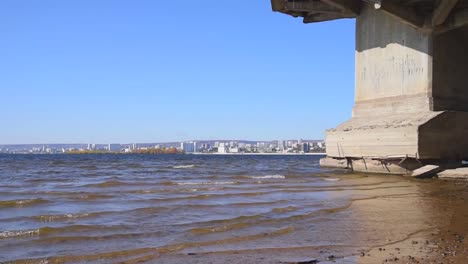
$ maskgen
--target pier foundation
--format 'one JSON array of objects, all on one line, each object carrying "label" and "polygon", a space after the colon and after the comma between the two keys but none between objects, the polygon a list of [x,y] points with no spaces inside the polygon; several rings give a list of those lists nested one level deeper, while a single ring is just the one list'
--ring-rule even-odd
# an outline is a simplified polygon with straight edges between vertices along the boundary
[{"label": "pier foundation", "polygon": [[[301,1],[285,0],[273,0],[273,9],[295,16],[303,16],[306,23],[341,18],[356,17],[355,86],[355,103],[351,119],[326,132],[327,158],[322,161],[322,166],[345,167],[359,171],[404,174],[427,164],[435,164],[452,168],[468,158],[468,1],[463,1],[438,1],[413,1],[413,6],[403,6],[410,1],[382,1],[380,6],[368,3],[373,1],[331,1],[305,0]],[[335,8],[335,14],[331,11],[320,11],[329,8]],[[465,13],[466,21],[461,19]]]}]

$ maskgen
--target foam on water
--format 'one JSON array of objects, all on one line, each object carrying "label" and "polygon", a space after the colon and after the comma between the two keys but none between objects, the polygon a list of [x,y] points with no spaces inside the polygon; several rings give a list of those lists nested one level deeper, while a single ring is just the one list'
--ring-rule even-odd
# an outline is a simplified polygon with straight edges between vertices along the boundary
[{"label": "foam on water", "polygon": [[32,229],[30,230],[25,230],[7,231],[9,230],[4,231],[0,231],[0,238],[7,238],[25,236],[29,236],[38,235],[40,231],[39,229]]},{"label": "foam on water", "polygon": [[177,169],[181,169],[192,168],[196,166],[192,164],[188,165],[177,165],[172,167],[172,168]]},{"label": "foam on water", "polygon": [[238,182],[230,181],[213,181],[199,182],[195,181],[191,182],[192,181],[188,181],[186,182],[174,182],[175,184],[180,185],[227,185],[238,184]]},{"label": "foam on water", "polygon": [[263,176],[250,176],[247,178],[258,179],[283,179],[287,178],[283,175],[265,175]]},{"label": "foam on water", "polygon": [[326,178],[323,180],[333,182],[339,181],[342,179],[334,178]]}]

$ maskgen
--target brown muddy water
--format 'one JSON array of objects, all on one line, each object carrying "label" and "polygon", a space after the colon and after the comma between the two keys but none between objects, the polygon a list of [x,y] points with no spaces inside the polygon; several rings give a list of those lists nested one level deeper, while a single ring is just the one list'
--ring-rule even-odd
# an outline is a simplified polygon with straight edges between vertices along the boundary
[{"label": "brown muddy water", "polygon": [[278,263],[301,259],[317,259],[323,262],[334,261],[341,263],[366,263],[364,256],[376,249],[435,234],[448,225],[456,210],[449,205],[458,193],[464,193],[467,185],[435,180],[415,180],[399,176],[354,174],[343,171],[326,170],[319,168],[319,156],[240,156],[190,155],[2,155],[0,161],[0,262],[27,263],[113,263],[117,262],[188,263]]}]

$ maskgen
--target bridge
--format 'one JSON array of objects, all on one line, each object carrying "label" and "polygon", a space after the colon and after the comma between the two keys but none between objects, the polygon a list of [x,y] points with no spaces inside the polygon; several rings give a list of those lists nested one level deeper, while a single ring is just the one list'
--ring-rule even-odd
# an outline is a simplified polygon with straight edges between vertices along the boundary
[{"label": "bridge", "polygon": [[447,168],[460,166],[463,159],[468,161],[468,0],[271,0],[273,10],[295,17],[301,17],[304,23],[313,23],[337,19],[356,18],[355,83],[355,103],[351,119],[326,132],[327,157],[321,161],[322,166],[341,167],[350,167],[358,171],[406,174],[425,165],[432,164]]}]

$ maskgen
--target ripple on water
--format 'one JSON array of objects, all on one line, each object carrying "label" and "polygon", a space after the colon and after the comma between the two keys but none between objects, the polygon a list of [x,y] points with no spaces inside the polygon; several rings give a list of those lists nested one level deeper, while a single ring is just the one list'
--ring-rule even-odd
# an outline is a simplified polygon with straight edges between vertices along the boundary
[{"label": "ripple on water", "polygon": [[49,202],[50,201],[40,198],[36,198],[34,199],[30,199],[16,200],[12,200],[0,201],[0,208],[4,208],[21,207],[28,207],[40,204],[44,204]]},{"label": "ripple on water", "polygon": [[191,165],[180,165],[172,166],[172,168],[177,169],[182,169],[193,168],[196,166],[193,164],[189,164]]},{"label": "ripple on water", "polygon": [[279,175],[280,174],[276,175],[271,175],[255,176],[247,176],[248,178],[255,179],[283,179],[287,178],[283,175]]},{"label": "ripple on water", "polygon": [[109,181],[102,182],[100,183],[96,183],[84,185],[84,187],[93,187],[100,188],[115,187],[133,185],[140,185],[136,183],[132,183],[115,180],[111,180]]}]

